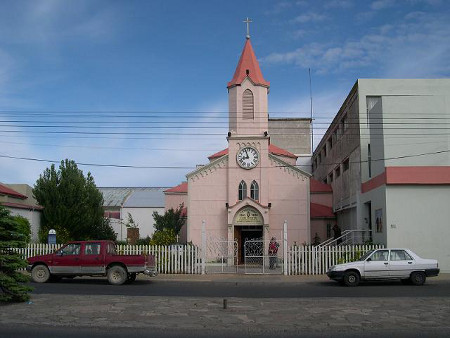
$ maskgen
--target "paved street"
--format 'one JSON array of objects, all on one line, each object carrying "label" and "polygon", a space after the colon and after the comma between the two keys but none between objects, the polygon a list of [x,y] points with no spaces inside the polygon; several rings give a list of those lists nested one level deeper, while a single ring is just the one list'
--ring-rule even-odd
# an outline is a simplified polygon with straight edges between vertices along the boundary
[{"label": "paved street", "polygon": [[[0,307],[1,337],[16,336],[57,336],[75,337],[81,335],[102,337],[105,333],[110,337],[133,332],[133,336],[149,336],[174,337],[182,335],[186,337],[231,336],[241,337],[298,336],[373,337],[378,336],[447,336],[450,331],[450,296],[416,296],[425,290],[435,288],[440,285],[449,286],[450,276],[443,275],[423,286],[414,288],[410,296],[352,297],[351,292],[359,292],[373,288],[395,289],[399,292],[405,286],[388,284],[363,286],[356,288],[343,288],[332,282],[326,283],[336,290],[346,289],[351,294],[337,297],[291,297],[277,298],[276,287],[283,278],[288,285],[309,289],[309,285],[318,283],[320,288],[327,289],[324,277],[295,277],[273,276],[258,282],[245,276],[160,276],[159,282],[181,286],[188,281],[203,287],[212,283],[217,286],[236,283],[248,287],[262,284],[273,288],[273,297],[226,297],[227,309],[223,307],[224,297],[183,295],[183,297],[173,296],[82,295],[34,293],[30,304],[15,304]],[[156,284],[146,283],[147,288],[152,288]],[[82,284],[88,290],[92,284]]]}]

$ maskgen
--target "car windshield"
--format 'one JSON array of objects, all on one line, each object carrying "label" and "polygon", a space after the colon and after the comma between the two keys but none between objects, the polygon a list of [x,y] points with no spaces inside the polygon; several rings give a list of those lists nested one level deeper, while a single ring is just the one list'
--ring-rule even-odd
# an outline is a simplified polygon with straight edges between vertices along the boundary
[{"label": "car windshield", "polygon": [[370,250],[360,257],[359,261],[363,261],[367,259],[374,251],[375,250]]}]

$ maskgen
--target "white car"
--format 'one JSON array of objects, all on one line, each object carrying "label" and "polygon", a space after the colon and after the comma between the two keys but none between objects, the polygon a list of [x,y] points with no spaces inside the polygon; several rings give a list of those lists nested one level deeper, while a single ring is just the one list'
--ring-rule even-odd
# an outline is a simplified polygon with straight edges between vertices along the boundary
[{"label": "white car", "polygon": [[400,280],[404,283],[411,283],[415,285],[423,285],[427,277],[437,276],[440,270],[438,266],[438,261],[433,259],[423,259],[408,249],[379,249],[372,250],[363,255],[358,261],[336,265],[331,267],[327,272],[328,278],[338,281],[347,286],[357,286],[361,280],[378,280],[385,279]]}]

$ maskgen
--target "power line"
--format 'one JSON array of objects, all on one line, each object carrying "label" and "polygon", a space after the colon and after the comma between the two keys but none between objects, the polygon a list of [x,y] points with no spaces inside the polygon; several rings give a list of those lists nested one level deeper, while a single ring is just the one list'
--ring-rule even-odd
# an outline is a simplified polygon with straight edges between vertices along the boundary
[{"label": "power line", "polygon": [[[77,165],[85,166],[98,167],[126,168],[131,169],[186,169],[184,170],[194,169],[194,166],[144,166],[130,165],[110,164],[88,163],[80,162],[76,162]],[[436,155],[450,152],[450,150],[442,150],[440,151],[423,153],[406,155],[399,156],[386,158],[372,159],[371,158],[371,162],[393,160],[431,155]],[[61,161],[52,160],[35,158],[29,157],[21,157],[5,155],[0,154],[0,158],[4,158],[17,160],[21,160],[41,162],[52,163],[54,164],[61,163]],[[336,165],[341,164],[341,162],[329,162],[317,164],[324,167],[325,166]],[[366,160],[363,160],[361,161],[353,161],[348,163],[357,164],[366,163],[370,161]],[[312,165],[293,165],[296,167],[309,167]],[[289,167],[287,166],[274,166],[277,167]],[[226,168],[219,168],[222,169],[228,169]]]}]

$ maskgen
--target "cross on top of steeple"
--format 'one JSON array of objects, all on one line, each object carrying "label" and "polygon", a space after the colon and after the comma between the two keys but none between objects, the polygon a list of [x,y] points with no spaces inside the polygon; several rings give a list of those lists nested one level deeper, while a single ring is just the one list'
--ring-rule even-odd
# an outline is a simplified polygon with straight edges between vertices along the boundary
[{"label": "cross on top of steeple", "polygon": [[250,39],[250,33],[249,29],[250,30],[249,26],[252,21],[252,20],[247,17],[246,20],[242,21],[245,23],[246,23],[247,27],[247,33],[246,38],[249,39]]}]

